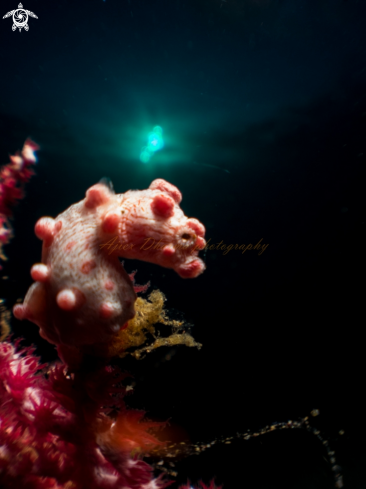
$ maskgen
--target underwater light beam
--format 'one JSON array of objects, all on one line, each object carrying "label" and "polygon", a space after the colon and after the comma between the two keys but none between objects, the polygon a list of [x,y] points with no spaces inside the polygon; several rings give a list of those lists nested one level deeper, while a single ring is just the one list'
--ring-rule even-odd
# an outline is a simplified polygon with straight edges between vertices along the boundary
[{"label": "underwater light beam", "polygon": [[155,152],[161,150],[164,146],[163,133],[163,129],[159,126],[155,126],[152,131],[148,135],[148,140],[147,145],[142,148],[140,155],[140,161],[145,164],[149,162]]}]

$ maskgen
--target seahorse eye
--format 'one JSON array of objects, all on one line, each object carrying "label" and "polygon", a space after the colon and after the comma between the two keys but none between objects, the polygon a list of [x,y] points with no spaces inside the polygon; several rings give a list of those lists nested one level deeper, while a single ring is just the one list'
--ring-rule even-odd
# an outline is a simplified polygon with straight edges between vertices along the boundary
[{"label": "seahorse eye", "polygon": [[191,235],[187,233],[185,233],[180,237],[184,240],[189,240],[191,239]]}]

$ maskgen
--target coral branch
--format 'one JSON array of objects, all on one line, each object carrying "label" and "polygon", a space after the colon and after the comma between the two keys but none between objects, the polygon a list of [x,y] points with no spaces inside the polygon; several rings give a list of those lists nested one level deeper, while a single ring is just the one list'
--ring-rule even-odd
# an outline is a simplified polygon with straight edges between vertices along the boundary
[{"label": "coral branch", "polygon": [[36,162],[35,151],[40,148],[31,139],[27,139],[20,154],[18,151],[15,156],[10,156],[10,162],[2,167],[0,171],[0,260],[6,260],[6,257],[2,249],[4,245],[9,242],[13,234],[10,222],[12,215],[12,209],[17,202],[24,197],[24,184],[29,181],[30,177],[34,174],[32,167]]}]

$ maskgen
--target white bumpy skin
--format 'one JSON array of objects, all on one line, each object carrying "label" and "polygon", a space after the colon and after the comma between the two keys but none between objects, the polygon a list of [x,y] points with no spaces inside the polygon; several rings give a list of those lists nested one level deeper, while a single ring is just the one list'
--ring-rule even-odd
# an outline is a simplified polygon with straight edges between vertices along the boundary
[{"label": "white bumpy skin", "polygon": [[16,304],[13,310],[15,317],[32,321],[40,327],[40,335],[55,345],[75,347],[107,342],[135,315],[134,305],[136,298],[133,283],[119,261],[119,257],[143,260],[174,269],[182,278],[194,278],[204,271],[205,267],[197,252],[205,246],[205,228],[197,219],[187,218],[179,206],[182,197],[178,189],[162,179],[153,181],[148,189],[117,194],[105,183],[98,183],[87,190],[85,199],[73,205],[54,219],[49,217],[40,218],[35,227],[35,233],[43,241],[42,262],[33,266],[31,272],[34,283],[27,293],[23,304]]}]

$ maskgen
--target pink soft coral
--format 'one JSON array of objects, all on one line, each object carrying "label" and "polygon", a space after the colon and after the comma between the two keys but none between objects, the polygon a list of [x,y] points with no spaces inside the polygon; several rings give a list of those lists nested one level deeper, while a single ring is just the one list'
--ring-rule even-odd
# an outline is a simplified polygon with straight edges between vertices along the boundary
[{"label": "pink soft coral", "polygon": [[[9,343],[0,343],[0,486],[8,488],[15,487],[30,489],[118,489],[122,488],[141,489],[155,489],[167,486],[168,482],[153,478],[151,467],[140,459],[130,456],[131,447],[142,449],[152,448],[162,443],[146,430],[156,427],[160,424],[141,420],[143,413],[125,409],[123,398],[126,389],[119,383],[126,377],[109,367],[100,367],[70,375],[61,363],[48,368],[47,377],[40,372],[43,367],[29,349],[17,352],[15,347]],[[112,412],[118,411],[118,416],[112,416]]]},{"label": "pink soft coral", "polygon": [[17,151],[16,155],[10,156],[10,163],[2,167],[0,173],[0,259],[7,259],[2,251],[2,247],[9,242],[12,236],[12,228],[9,220],[12,215],[13,207],[18,201],[24,197],[24,185],[30,178],[33,174],[32,168],[36,161],[35,151],[39,149],[37,145],[28,138],[24,144],[21,154]]}]

